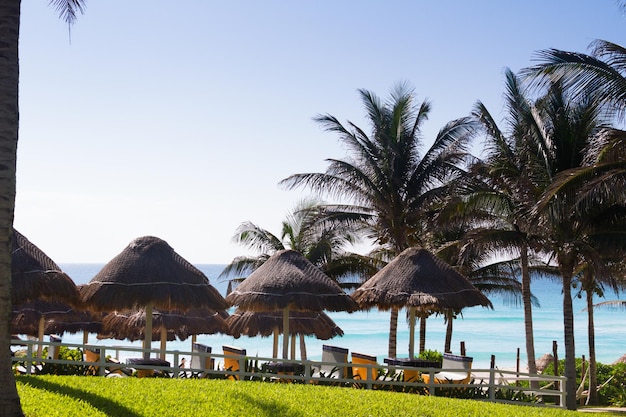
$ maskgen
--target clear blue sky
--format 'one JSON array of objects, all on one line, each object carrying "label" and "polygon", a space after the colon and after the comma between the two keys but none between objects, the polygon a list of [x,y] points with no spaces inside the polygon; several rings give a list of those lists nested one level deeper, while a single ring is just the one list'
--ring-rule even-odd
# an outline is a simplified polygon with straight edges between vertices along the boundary
[{"label": "clear blue sky", "polygon": [[414,87],[419,99],[430,99],[434,107],[423,131],[426,146],[446,122],[468,114],[476,100],[482,100],[497,118],[501,117],[504,67],[517,71],[533,63],[533,53],[550,47],[586,53],[592,40],[603,39],[625,45],[626,20],[614,0],[560,1],[541,0],[519,1],[234,1],[90,0],[68,38],[68,29],[45,0],[23,0],[20,46],[20,127],[15,227],[57,262],[107,262],[136,237],[153,234],[167,241],[180,255],[194,263],[226,263],[247,251],[230,241],[239,223],[249,220],[278,234],[283,218],[307,192],[280,189],[277,182],[294,173],[325,171],[325,158],[345,156],[334,135],[324,132],[311,119],[319,113],[329,113],[344,121],[351,120],[366,128],[357,89],[365,88],[384,98],[396,83],[406,81]]}]

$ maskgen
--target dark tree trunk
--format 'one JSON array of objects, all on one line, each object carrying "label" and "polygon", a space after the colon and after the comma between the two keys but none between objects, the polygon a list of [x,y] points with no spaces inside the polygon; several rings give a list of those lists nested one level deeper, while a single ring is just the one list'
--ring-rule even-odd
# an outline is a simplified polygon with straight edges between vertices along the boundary
[{"label": "dark tree trunk", "polygon": [[[528,263],[528,250],[526,245],[522,245],[520,253],[520,258],[522,277],[522,297],[524,313],[524,318],[525,336],[528,372],[533,375],[537,373],[535,350],[534,345],[534,334],[532,316],[531,289],[530,282],[530,275]],[[539,385],[538,381],[531,381],[531,387],[535,389],[539,389]]]},{"label": "dark tree trunk", "polygon": [[574,320],[571,293],[572,273],[574,269],[574,262],[571,254],[566,253],[564,254],[559,254],[559,267],[562,276],[564,337],[565,357],[565,370],[564,375],[567,379],[566,384],[566,408],[570,410],[576,410],[577,406],[576,393],[577,389],[575,355]]},{"label": "dark tree trunk", "polygon": [[[593,296],[593,288],[586,288],[586,297],[588,317],[588,333],[589,355],[589,396],[587,400],[587,404],[592,405],[598,405],[597,380],[597,369],[595,347],[595,328],[594,319]],[[593,280],[593,277],[588,277],[592,280]]]},{"label": "dark tree trunk", "polygon": [[451,342],[452,338],[453,328],[454,313],[452,312],[447,312],[446,315],[447,323],[445,339],[444,348],[444,352],[451,352]]},{"label": "dark tree trunk", "polygon": [[398,308],[394,307],[391,309],[390,322],[389,342],[388,349],[388,354],[390,358],[396,358],[397,332],[398,312]]},{"label": "dark tree trunk", "polygon": [[0,238],[0,408],[2,416],[11,417],[23,417],[23,414],[13,372],[10,345],[11,336],[9,327],[11,310],[11,240],[14,214],[16,181],[16,159],[19,121],[18,100],[19,69],[18,50],[21,0],[8,0],[0,3],[0,74]]}]

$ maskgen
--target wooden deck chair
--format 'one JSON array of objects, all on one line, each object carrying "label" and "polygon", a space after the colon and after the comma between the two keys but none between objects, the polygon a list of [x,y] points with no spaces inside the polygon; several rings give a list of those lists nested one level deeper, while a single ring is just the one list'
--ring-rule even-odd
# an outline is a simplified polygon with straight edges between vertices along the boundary
[{"label": "wooden deck chair", "polygon": [[377,360],[375,356],[373,356],[355,352],[352,352],[351,355],[353,366],[353,376],[355,379],[366,380],[376,380],[378,376],[378,369],[374,367],[360,367],[355,365],[363,364],[372,365],[377,365]]},{"label": "wooden deck chair", "polygon": [[312,377],[342,378],[347,378],[347,369],[346,365],[348,361],[348,349],[334,346],[324,345],[322,347],[322,362],[329,362],[332,364],[322,364],[319,369],[315,370]]},{"label": "wooden deck chair", "polygon": [[[105,368],[105,375],[108,377],[124,377],[132,375],[132,370],[129,369],[119,364],[118,360],[106,359],[107,364],[111,364]],[[83,352],[83,362],[100,363],[100,349],[91,349],[85,348]],[[100,370],[100,366],[94,365],[89,365],[84,373],[87,375],[99,375]]]},{"label": "wooden deck chair", "polygon": [[[472,357],[449,354],[450,353],[443,353],[442,370],[444,371],[434,374],[434,383],[441,384],[451,383],[458,384],[469,384],[471,367],[473,361]],[[421,376],[427,385],[430,381],[430,375],[425,373]]]},{"label": "wooden deck chair", "polygon": [[[240,370],[240,358],[246,355],[246,349],[223,345],[224,361],[224,370],[232,371],[235,372]],[[235,380],[239,380],[239,375],[228,375],[228,379]]]},{"label": "wooden deck chair", "polygon": [[[47,355],[47,359],[51,359],[55,360],[59,358],[59,350],[60,346],[56,345],[50,344],[48,348]],[[54,335],[50,335],[49,338],[51,343],[61,343],[62,340],[61,337]]]},{"label": "wooden deck chair", "polygon": [[[85,348],[83,351],[83,361],[86,362],[96,363],[100,361],[100,349],[95,349],[93,350]],[[99,366],[93,365],[88,365],[87,369],[85,373],[88,375],[98,375],[99,370]]]},{"label": "wooden deck chair", "polygon": [[192,370],[191,376],[200,378],[205,377],[208,375],[205,371],[214,369],[214,359],[210,355],[212,348],[203,344],[197,343],[192,343],[192,352],[190,366]]}]

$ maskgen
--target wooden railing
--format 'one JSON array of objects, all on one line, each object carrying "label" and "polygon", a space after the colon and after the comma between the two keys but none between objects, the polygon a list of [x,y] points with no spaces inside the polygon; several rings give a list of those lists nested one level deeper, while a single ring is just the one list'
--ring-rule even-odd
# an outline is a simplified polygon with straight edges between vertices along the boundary
[{"label": "wooden railing", "polygon": [[[367,379],[356,379],[352,377],[352,363],[342,363],[303,360],[297,361],[253,356],[236,356],[224,354],[173,350],[147,349],[125,346],[111,346],[49,342],[42,342],[46,346],[64,346],[70,349],[87,350],[99,350],[99,361],[49,359],[36,357],[37,348],[40,342],[36,341],[13,340],[12,344],[26,350],[25,356],[13,356],[13,363],[19,363],[26,374],[36,373],[41,363],[51,364],[74,365],[97,368],[99,375],[105,376],[109,369],[131,368],[135,371],[146,370],[158,371],[173,378],[186,377],[201,373],[208,378],[225,378],[230,376],[234,379],[242,380],[261,379],[271,381],[281,381],[346,386],[358,386],[368,389],[382,389],[429,394],[435,396],[458,396],[461,392],[474,393],[472,398],[486,401],[516,404],[539,405],[553,407],[565,407],[565,377],[524,373],[493,368],[487,369],[472,369],[470,383],[465,384],[451,383],[435,383],[434,375],[439,372],[453,371],[458,373],[458,369],[418,368],[404,366],[360,363],[358,368],[367,368]],[[110,362],[111,359],[127,358],[131,356],[142,358],[148,355],[165,356],[170,361],[170,367],[154,364],[136,364],[128,365],[122,362]],[[209,357],[215,359],[217,369],[181,368],[177,366],[182,358],[190,358],[195,355],[202,357],[199,363],[206,363],[205,358]],[[274,373],[263,370],[262,364],[276,361],[299,365],[302,373]],[[319,370],[323,364],[347,370],[347,378],[337,372],[328,375],[320,374]],[[426,374],[430,376],[429,383],[424,383],[421,379],[405,381],[403,375],[410,374]],[[223,369],[224,358],[234,359],[239,362],[239,370]],[[544,388],[539,389],[530,386],[539,386],[543,384]],[[377,379],[372,379],[376,369]],[[456,391],[456,395],[450,395],[451,390]],[[526,396],[526,402],[519,397]]]}]

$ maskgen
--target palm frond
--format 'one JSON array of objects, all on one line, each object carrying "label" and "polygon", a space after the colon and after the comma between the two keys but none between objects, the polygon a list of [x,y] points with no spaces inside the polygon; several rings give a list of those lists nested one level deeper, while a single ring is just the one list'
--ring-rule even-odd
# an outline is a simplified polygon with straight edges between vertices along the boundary
[{"label": "palm frond", "polygon": [[84,14],[85,6],[85,0],[50,0],[49,3],[59,14],[60,18],[70,25],[75,23],[77,19],[77,13]]}]

